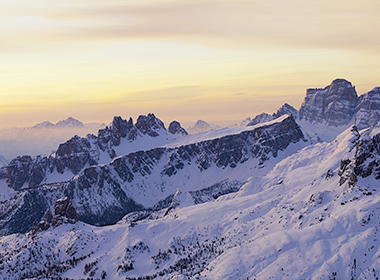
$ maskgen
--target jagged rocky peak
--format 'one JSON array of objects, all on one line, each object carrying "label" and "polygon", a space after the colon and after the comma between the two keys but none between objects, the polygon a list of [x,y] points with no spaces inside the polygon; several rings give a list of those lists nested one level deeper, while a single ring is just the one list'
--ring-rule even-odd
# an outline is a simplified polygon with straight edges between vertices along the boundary
[{"label": "jagged rocky peak", "polygon": [[286,103],[280,107],[277,111],[277,112],[272,115],[276,118],[277,118],[287,114],[291,114],[296,120],[298,116],[298,110],[296,109],[292,106],[287,103]]},{"label": "jagged rocky peak", "polygon": [[123,119],[119,116],[115,116],[112,122],[111,129],[114,133],[119,133],[122,138],[126,137],[128,133],[131,129],[133,126],[133,121],[130,117],[128,121]]},{"label": "jagged rocky peak", "polygon": [[84,124],[78,120],[77,120],[72,117],[70,117],[65,120],[62,120],[58,122],[55,126],[58,127],[84,127]]},{"label": "jagged rocky peak", "polygon": [[367,93],[361,95],[358,102],[357,106],[357,110],[355,122],[358,129],[362,129],[367,127],[371,127],[377,124],[380,120],[380,87],[375,87],[374,89]]},{"label": "jagged rocky peak", "polygon": [[72,155],[78,153],[82,153],[84,148],[85,147],[90,148],[90,144],[87,139],[80,137],[76,135],[64,143],[60,144],[59,147],[56,152],[56,156],[58,157],[62,157],[66,155]]},{"label": "jagged rocky peak", "polygon": [[358,96],[354,87],[349,81],[342,79],[336,79],[328,86],[322,89],[308,89],[306,96],[299,112],[299,119],[307,121],[314,124],[326,124],[332,126],[340,126],[349,124],[355,114],[358,101]]},{"label": "jagged rocky peak", "polygon": [[188,135],[187,131],[183,128],[182,127],[179,122],[175,121],[171,122],[169,126],[168,131],[173,134],[186,135]]},{"label": "jagged rocky peak", "polygon": [[119,146],[122,138],[124,138],[129,134],[133,127],[133,121],[131,117],[128,121],[123,119],[119,116],[115,116],[110,126],[103,129],[99,129],[98,134],[98,143],[100,148],[104,151],[108,149],[112,155],[111,146]]},{"label": "jagged rocky peak", "polygon": [[250,123],[247,124],[247,126],[253,126],[257,124],[266,122],[270,121],[274,119],[273,115],[271,115],[267,113],[264,112],[258,115],[254,118],[252,119]]},{"label": "jagged rocky peak", "polygon": [[264,112],[254,117],[252,120],[249,118],[242,122],[247,122],[247,120],[251,120],[247,124],[247,126],[252,126],[257,124],[266,122],[271,121],[280,117],[284,115],[292,115],[294,119],[297,119],[298,115],[298,111],[292,106],[286,103],[280,107],[277,111],[277,112],[272,114],[272,115],[269,114]]},{"label": "jagged rocky peak", "polygon": [[156,137],[160,135],[157,132],[157,130],[165,129],[164,123],[156,117],[153,113],[149,113],[147,116],[143,115],[139,116],[135,125],[136,128],[143,134],[147,134],[152,137]]}]

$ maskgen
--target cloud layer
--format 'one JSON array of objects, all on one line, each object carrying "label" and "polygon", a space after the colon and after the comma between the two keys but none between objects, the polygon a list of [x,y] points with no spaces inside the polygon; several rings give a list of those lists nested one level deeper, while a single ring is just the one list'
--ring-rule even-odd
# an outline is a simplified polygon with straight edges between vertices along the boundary
[{"label": "cloud layer", "polygon": [[192,42],[200,44],[219,45],[226,47],[248,47],[255,45],[278,47],[279,46],[318,48],[364,49],[376,50],[380,42],[380,2],[373,0],[356,1],[350,0],[325,0],[313,1],[291,0],[285,1],[281,0],[265,1],[260,0],[248,1],[200,1],[196,0],[166,1],[102,1],[98,0],[68,1],[53,1],[41,0],[35,1],[18,0],[3,4],[0,22],[4,28],[0,32],[3,49],[8,45],[25,43],[36,43],[50,41],[59,41],[133,39],[160,39]]}]

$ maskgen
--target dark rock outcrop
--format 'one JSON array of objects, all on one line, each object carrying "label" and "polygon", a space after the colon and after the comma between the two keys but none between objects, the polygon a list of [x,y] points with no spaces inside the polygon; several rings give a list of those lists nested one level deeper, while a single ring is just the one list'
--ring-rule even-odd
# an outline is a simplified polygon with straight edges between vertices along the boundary
[{"label": "dark rock outcrop", "polygon": [[187,131],[183,128],[182,127],[179,122],[175,121],[174,121],[172,122],[171,122],[169,126],[168,131],[169,132],[173,134],[184,135],[188,135]]},{"label": "dark rock outcrop", "polygon": [[156,119],[155,115],[150,113],[146,116],[143,115],[139,116],[135,125],[135,129],[139,130],[142,134],[146,134],[152,137],[156,137],[160,135],[157,132],[157,130],[164,129],[165,131],[165,127],[163,122],[157,118]]},{"label": "dark rock outcrop", "polygon": [[[353,131],[357,134],[357,138],[354,143],[355,153],[353,157],[342,160],[338,173],[340,177],[340,183],[341,185],[347,181],[350,186],[354,186],[357,181],[357,177],[365,178],[371,176],[373,176],[376,180],[380,180],[380,133],[371,133],[371,130],[362,132],[360,135],[359,132],[356,128],[356,126],[353,126]],[[378,127],[374,127],[375,132],[378,131]]]},{"label": "dark rock outcrop", "polygon": [[72,202],[66,197],[60,199],[55,202],[54,211],[54,217],[51,222],[53,226],[56,226],[63,223],[72,223],[72,224],[78,221],[79,219],[76,211],[72,204]]},{"label": "dark rock outcrop", "polygon": [[79,219],[75,209],[73,206],[71,201],[66,197],[59,199],[55,202],[54,211],[54,217],[52,214],[50,209],[48,209],[43,220],[38,223],[36,223],[32,230],[32,233],[37,233],[35,232],[47,230],[51,226],[55,227],[65,223],[75,224]]}]

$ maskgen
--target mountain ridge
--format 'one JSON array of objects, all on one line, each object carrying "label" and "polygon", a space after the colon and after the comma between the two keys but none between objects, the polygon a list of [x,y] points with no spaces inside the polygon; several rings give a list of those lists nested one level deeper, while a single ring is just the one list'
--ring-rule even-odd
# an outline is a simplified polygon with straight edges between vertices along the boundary
[{"label": "mountain ridge", "polygon": [[152,114],[140,116],[136,123],[115,116],[111,125],[85,138],[76,136],[64,143],[49,157],[19,157],[6,167],[0,169],[0,232],[7,235],[0,237],[0,276],[4,278],[57,278],[80,279],[88,277],[99,279],[265,279],[376,279],[380,273],[379,213],[380,198],[378,184],[380,177],[380,125],[378,121],[380,105],[380,89],[376,88],[358,97],[351,83],[343,79],[337,79],[324,88],[309,89],[299,111],[286,103],[273,115],[264,113],[249,120],[258,123],[243,127],[225,128],[186,135],[178,122],[173,121],[167,130],[161,121]]},{"label": "mountain ridge", "polygon": [[[21,213],[29,210],[23,206],[22,197],[28,194],[28,204],[36,199],[44,202],[38,216],[41,220],[41,213],[47,209],[47,205],[53,205],[54,201],[64,196],[70,197],[81,220],[93,224],[103,225],[117,222],[128,212],[151,208],[158,203],[173,194],[178,187],[178,180],[182,181],[182,187],[194,191],[209,187],[225,179],[232,180],[241,173],[240,169],[234,170],[238,165],[245,168],[263,168],[271,158],[277,158],[280,151],[284,151],[290,144],[304,141],[303,134],[291,116],[284,116],[275,122],[258,126],[235,135],[228,135],[223,137],[178,147],[166,148],[160,147],[145,151],[138,151],[119,157],[114,158],[109,164],[88,166],[67,182],[48,185],[29,184],[29,189],[3,204],[3,217],[1,222],[3,230],[17,231],[17,226],[12,217],[15,211]],[[22,174],[18,168],[14,173],[11,163],[7,168],[9,174]],[[21,185],[17,180],[8,183],[16,189]],[[36,218],[29,218],[23,224],[33,225]],[[198,182],[197,177],[202,172],[203,181]],[[85,201],[83,197],[91,197],[93,202]],[[78,167],[75,165],[70,167],[82,170],[83,164]],[[36,177],[36,172],[31,172],[32,176]],[[277,137],[269,136],[273,132]],[[59,160],[55,166],[59,168]],[[22,167],[21,171],[26,169]],[[24,174],[21,179],[25,178]]]},{"label": "mountain ridge", "polygon": [[[239,191],[222,196],[213,201],[195,205],[187,205],[186,193],[177,192],[170,207],[154,213],[132,213],[115,225],[107,227],[96,227],[80,222],[67,224],[34,233],[13,235],[2,238],[1,254],[4,268],[0,273],[4,277],[65,277],[72,279],[87,277],[121,279],[223,279],[332,279],[376,279],[380,273],[378,236],[379,202],[378,188],[367,186],[377,182],[373,174],[363,177],[359,173],[355,181],[343,180],[347,174],[347,161],[356,162],[367,149],[362,143],[378,143],[380,129],[374,128],[369,131],[358,131],[353,125],[337,137],[335,141],[309,145],[281,161],[264,177],[249,177]],[[34,259],[24,270],[20,270],[30,253]],[[42,250],[46,254],[36,254]]]}]

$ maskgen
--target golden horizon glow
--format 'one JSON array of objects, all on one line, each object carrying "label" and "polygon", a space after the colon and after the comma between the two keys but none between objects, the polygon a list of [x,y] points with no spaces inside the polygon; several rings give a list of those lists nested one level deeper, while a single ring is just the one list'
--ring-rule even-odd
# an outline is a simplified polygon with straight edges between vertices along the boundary
[{"label": "golden horizon glow", "polygon": [[271,114],[286,101],[298,109],[303,100],[307,88],[324,87],[336,78],[344,78],[352,82],[360,95],[379,85],[380,44],[380,3],[376,1],[331,0],[311,1],[292,0],[258,1],[203,1],[193,0],[169,1],[93,0],[55,2],[46,0],[29,1],[16,0],[0,3],[0,126],[28,126],[48,120],[54,122],[72,116],[84,122],[110,122],[115,114],[127,118],[152,112],[166,123],[175,119],[185,124],[201,119],[212,122],[237,122],[265,111]]}]

